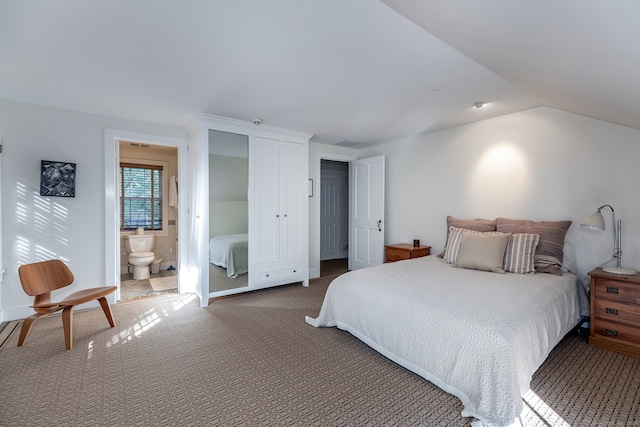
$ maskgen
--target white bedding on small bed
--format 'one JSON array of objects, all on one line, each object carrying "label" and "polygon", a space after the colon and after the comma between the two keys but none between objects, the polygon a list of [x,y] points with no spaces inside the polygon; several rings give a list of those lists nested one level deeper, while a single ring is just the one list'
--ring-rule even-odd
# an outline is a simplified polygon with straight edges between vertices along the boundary
[{"label": "white bedding on small bed", "polygon": [[241,274],[248,273],[248,234],[235,234],[231,235],[226,235],[216,236],[210,239],[209,252],[209,262],[213,264],[227,269],[227,276],[230,278],[236,278]]},{"label": "white bedding on small bed", "polygon": [[461,416],[477,418],[475,424],[508,425],[515,421],[523,410],[522,397],[529,389],[531,378],[553,348],[581,319],[578,292],[585,292],[574,274],[566,273],[562,276],[547,274],[524,275],[508,273],[502,274],[455,268],[433,255],[350,272],[335,279],[328,289],[318,318],[305,317],[306,322],[314,326],[334,326],[347,331],[395,362],[416,373],[460,399],[465,407]]}]

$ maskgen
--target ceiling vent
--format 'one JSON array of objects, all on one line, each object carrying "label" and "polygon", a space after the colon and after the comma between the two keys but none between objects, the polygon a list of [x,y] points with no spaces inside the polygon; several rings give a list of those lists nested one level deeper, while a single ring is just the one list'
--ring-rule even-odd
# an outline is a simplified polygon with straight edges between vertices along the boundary
[{"label": "ceiling vent", "polygon": [[352,147],[360,144],[362,143],[354,141],[348,140],[344,140],[340,142],[335,144],[337,146],[348,147]]}]

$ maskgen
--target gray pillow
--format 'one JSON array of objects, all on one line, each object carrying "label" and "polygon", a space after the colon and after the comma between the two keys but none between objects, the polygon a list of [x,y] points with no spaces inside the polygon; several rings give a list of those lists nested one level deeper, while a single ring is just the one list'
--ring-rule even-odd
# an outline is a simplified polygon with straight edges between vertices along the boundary
[{"label": "gray pillow", "polygon": [[500,273],[504,273],[503,264],[506,246],[512,233],[503,233],[495,232],[483,233],[463,232],[454,267],[465,268]]},{"label": "gray pillow", "polygon": [[502,218],[497,218],[497,231],[501,232],[520,233],[539,234],[540,238],[535,253],[535,268],[536,272],[558,275],[562,275],[561,267],[563,260],[563,249],[565,236],[568,229],[573,221],[543,221],[517,220]]},{"label": "gray pillow", "polygon": [[496,231],[496,220],[480,219],[464,219],[456,218],[451,216],[447,216],[447,238],[445,244],[445,249],[437,257],[444,258],[446,249],[449,241],[449,237],[450,231],[452,226],[458,228],[459,228],[481,232],[485,232]]}]

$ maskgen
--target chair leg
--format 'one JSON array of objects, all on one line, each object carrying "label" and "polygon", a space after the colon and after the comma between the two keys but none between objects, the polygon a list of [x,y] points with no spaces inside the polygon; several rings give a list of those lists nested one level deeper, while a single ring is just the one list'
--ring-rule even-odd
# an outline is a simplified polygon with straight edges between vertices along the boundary
[{"label": "chair leg", "polygon": [[98,300],[111,327],[115,327],[115,321],[114,321],[110,305],[106,297],[102,297],[98,299]]},{"label": "chair leg", "polygon": [[26,339],[29,334],[32,325],[34,321],[38,319],[42,315],[38,314],[34,314],[26,318],[23,322],[19,338],[18,346],[22,346],[26,340]]},{"label": "chair leg", "polygon": [[73,319],[73,306],[69,306],[63,309],[62,316],[63,324],[65,340],[67,350],[73,349],[72,348],[73,335],[72,337],[73,329],[72,321]]}]

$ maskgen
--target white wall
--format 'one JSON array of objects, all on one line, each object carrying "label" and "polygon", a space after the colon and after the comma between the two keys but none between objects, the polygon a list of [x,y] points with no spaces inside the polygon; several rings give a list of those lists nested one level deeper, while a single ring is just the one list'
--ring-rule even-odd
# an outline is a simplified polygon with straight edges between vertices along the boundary
[{"label": "white wall", "polygon": [[[17,273],[18,265],[54,257],[67,261],[77,280],[73,285],[54,294],[55,299],[82,288],[105,285],[105,211],[104,128],[111,128],[177,138],[186,138],[183,129],[26,104],[0,99],[0,136],[3,146],[2,193],[3,198],[2,213],[4,265],[7,271],[1,288],[0,320],[21,318],[33,311],[27,307],[33,302],[22,290]],[[76,198],[39,197],[40,160],[57,160],[77,163]]]},{"label": "white wall", "polygon": [[[623,223],[623,265],[640,270],[640,200],[637,196],[640,173],[636,163],[640,155],[640,131],[542,107],[506,116],[386,144],[360,151],[311,143],[309,149],[309,177],[315,180],[318,153],[324,152],[346,157],[386,155],[386,243],[407,242],[417,238],[437,252],[444,246],[446,216],[493,218],[499,216],[540,220],[570,219],[574,221],[567,238],[576,245],[579,273],[582,277],[592,268],[609,259],[613,251],[609,212],[605,212],[608,230],[604,233],[580,230],[578,223],[602,204],[612,204]],[[182,129],[14,102],[0,99],[0,136],[3,145],[2,206],[4,265],[7,271],[0,292],[0,320],[19,318],[30,313],[31,298],[23,293],[17,274],[19,264],[55,257],[67,261],[76,276],[76,284],[61,292],[60,296],[85,287],[103,285],[105,275],[104,208],[104,129],[109,128],[179,138],[186,137]],[[77,162],[78,174],[75,198],[43,198],[38,195],[40,162],[44,159]],[[315,197],[310,197],[310,243],[311,277],[318,276],[319,243],[316,236]]]},{"label": "white wall", "polygon": [[588,271],[609,259],[614,251],[609,210],[604,212],[607,229],[604,233],[585,230],[578,226],[581,221],[603,204],[613,205],[618,219],[623,219],[623,266],[640,270],[640,199],[638,195],[640,147],[640,131],[544,107],[385,144],[361,151],[360,156],[386,155],[386,243],[411,242],[414,238],[432,247],[432,253],[440,253],[445,243],[447,215],[465,218],[488,218],[503,217],[537,220],[574,220],[566,238],[576,246],[579,276],[584,280]]}]

